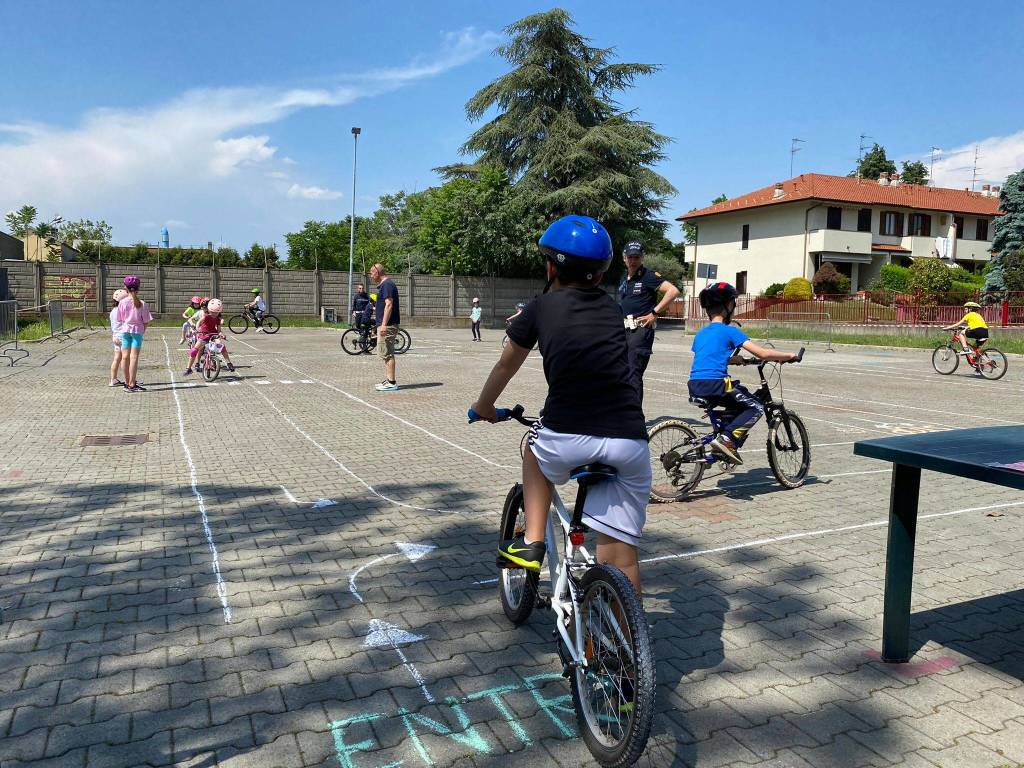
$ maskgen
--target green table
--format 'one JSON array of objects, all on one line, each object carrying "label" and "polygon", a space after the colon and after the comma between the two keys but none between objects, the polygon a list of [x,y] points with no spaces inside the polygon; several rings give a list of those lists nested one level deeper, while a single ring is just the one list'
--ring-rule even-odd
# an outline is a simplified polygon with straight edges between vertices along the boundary
[{"label": "green table", "polygon": [[1000,466],[1024,461],[1024,426],[1001,426],[928,433],[860,441],[854,444],[854,454],[889,461],[893,463],[885,580],[882,657],[885,662],[901,663],[909,660],[909,636],[913,565],[921,469],[1024,490],[1024,471]]}]

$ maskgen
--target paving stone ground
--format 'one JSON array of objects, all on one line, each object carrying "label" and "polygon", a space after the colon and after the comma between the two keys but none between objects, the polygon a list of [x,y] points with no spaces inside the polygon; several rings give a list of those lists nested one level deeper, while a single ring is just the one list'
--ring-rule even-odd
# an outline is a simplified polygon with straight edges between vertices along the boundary
[{"label": "paving stone ground", "polygon": [[[501,500],[517,475],[520,428],[465,424],[464,413],[499,351],[498,331],[473,345],[467,331],[413,330],[414,350],[399,359],[400,392],[378,395],[379,362],[341,354],[337,331],[285,329],[273,337],[247,335],[229,340],[240,370],[210,386],[182,380],[184,356],[172,331],[156,329],[147,336],[140,376],[150,391],[134,395],[106,387],[108,336],[78,332],[72,340],[34,346],[30,360],[0,373],[0,766],[79,766],[410,766],[592,765],[576,728],[545,613],[514,629],[501,613],[494,586],[493,549]],[[785,368],[783,396],[807,421],[814,448],[811,481],[789,492],[771,480],[758,426],[740,472],[707,482],[689,503],[651,506],[643,551],[646,600],[658,665],[658,714],[644,766],[998,766],[1024,764],[1024,581],[1021,575],[1024,497],[1012,491],[925,472],[921,497],[920,521],[913,606],[913,664],[893,666],[879,660],[889,474],[886,464],[853,456],[852,442],[865,437],[1021,422],[1024,362],[1014,356],[1004,381],[934,375],[926,351],[843,348],[833,355],[816,345],[801,365]],[[646,415],[698,415],[684,398],[689,338],[664,331],[646,378]],[[538,408],[545,394],[540,359],[530,359],[504,400]],[[140,447],[81,447],[82,435],[148,434]],[[374,648],[371,637],[398,639]]]}]

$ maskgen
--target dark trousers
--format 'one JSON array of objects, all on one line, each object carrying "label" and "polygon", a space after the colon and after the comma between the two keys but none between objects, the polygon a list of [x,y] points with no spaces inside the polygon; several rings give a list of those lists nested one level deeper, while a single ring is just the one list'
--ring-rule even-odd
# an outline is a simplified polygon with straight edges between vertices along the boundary
[{"label": "dark trousers", "polygon": [[472,333],[474,339],[479,340],[480,338],[480,327],[481,321],[472,322]]},{"label": "dark trousers", "polygon": [[711,405],[724,411],[723,432],[731,437],[737,446],[741,446],[750,431],[763,415],[764,411],[763,406],[751,393],[736,380],[689,380],[688,385],[690,396],[703,399]]},{"label": "dark trousers", "polygon": [[654,329],[649,327],[632,330],[626,330],[627,337],[629,376],[630,382],[636,389],[640,397],[641,403],[643,399],[643,376],[649,362],[652,351],[654,339]]}]

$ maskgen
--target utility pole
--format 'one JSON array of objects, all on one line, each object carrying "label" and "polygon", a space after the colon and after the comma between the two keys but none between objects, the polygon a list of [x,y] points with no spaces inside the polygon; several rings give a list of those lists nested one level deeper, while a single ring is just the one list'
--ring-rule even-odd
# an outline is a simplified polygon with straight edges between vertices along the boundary
[{"label": "utility pole", "polygon": [[800,151],[803,148],[796,146],[800,143],[805,143],[803,139],[797,138],[791,139],[790,160],[789,178],[793,178],[793,173],[794,159],[796,152]]},{"label": "utility pole", "polygon": [[943,151],[941,149],[933,145],[930,149],[931,153],[930,161],[929,180],[929,186],[934,186],[933,178],[934,174],[934,166],[936,157],[936,153]]},{"label": "utility pole", "polygon": [[977,178],[978,166],[978,162],[980,154],[980,145],[976,144],[974,154],[974,160],[972,172],[971,192],[975,191],[975,187]]},{"label": "utility pole", "polygon": [[866,148],[865,139],[874,138],[862,132],[859,137],[859,145],[857,165],[857,178],[861,178],[860,168],[863,157],[864,151]]},{"label": "utility pole", "polygon": [[353,136],[353,164],[351,218],[350,223],[350,256],[348,286],[348,310],[351,311],[353,296],[353,275],[355,230],[356,220],[355,211],[357,155],[358,137],[361,132],[361,128],[357,127],[352,127],[351,132]]}]

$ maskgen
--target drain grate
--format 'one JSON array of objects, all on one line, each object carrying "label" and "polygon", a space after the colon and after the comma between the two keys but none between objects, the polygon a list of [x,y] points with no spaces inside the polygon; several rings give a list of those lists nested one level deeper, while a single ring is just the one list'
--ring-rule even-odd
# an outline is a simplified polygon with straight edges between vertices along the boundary
[{"label": "drain grate", "polygon": [[89,435],[81,437],[80,446],[88,446],[113,447],[131,445],[140,445],[149,442],[150,437],[148,433],[146,434],[122,435]]}]

